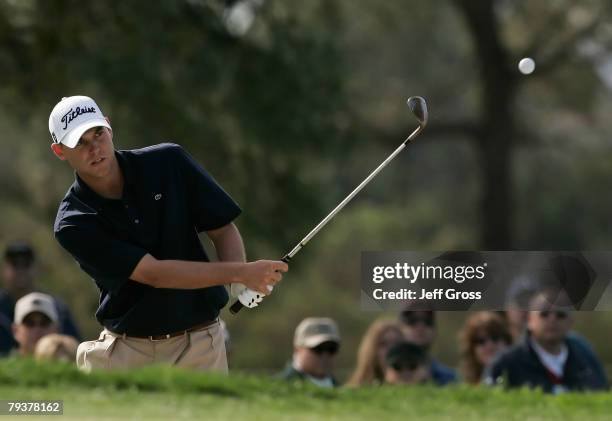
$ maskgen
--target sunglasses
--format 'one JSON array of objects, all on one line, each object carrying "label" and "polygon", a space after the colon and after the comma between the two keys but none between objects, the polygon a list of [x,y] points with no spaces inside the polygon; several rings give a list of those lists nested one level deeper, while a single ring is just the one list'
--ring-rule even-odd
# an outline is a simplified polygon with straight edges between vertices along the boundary
[{"label": "sunglasses", "polygon": [[327,353],[331,355],[335,355],[338,352],[339,348],[339,344],[334,342],[325,342],[315,347],[309,349],[313,352],[318,355],[323,355],[321,354]]},{"label": "sunglasses", "polygon": [[489,336],[485,336],[474,338],[473,343],[477,346],[481,346],[485,344],[490,341],[491,342],[496,343],[501,341],[503,339],[499,336],[495,335],[491,335]]},{"label": "sunglasses", "polygon": [[391,367],[396,371],[400,372],[406,370],[411,371],[415,371],[421,364],[417,363],[419,362],[396,362],[391,364]]},{"label": "sunglasses", "polygon": [[14,267],[16,269],[26,269],[32,266],[33,261],[32,260],[32,259],[21,256],[17,257],[11,257],[6,259],[7,263]]},{"label": "sunglasses", "polygon": [[566,311],[552,311],[544,310],[546,311],[541,311],[539,314],[540,318],[545,319],[549,317],[550,315],[554,315],[558,320],[562,320],[566,319],[569,315],[570,314]]},{"label": "sunglasses", "polygon": [[27,319],[23,320],[22,324],[29,328],[39,327],[43,328],[47,328],[48,327],[52,324],[51,320],[47,319],[37,320],[36,320]]}]

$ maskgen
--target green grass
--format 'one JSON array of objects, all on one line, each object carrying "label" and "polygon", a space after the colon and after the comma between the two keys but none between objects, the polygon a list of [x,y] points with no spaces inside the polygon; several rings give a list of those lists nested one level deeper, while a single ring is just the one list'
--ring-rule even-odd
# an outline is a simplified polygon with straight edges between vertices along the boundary
[{"label": "green grass", "polygon": [[[368,420],[409,419],[476,420],[480,419],[509,420],[598,420],[610,419],[612,412],[612,394],[607,393],[548,396],[537,391],[523,390],[509,392],[498,389],[476,388],[463,386],[446,388],[424,387],[382,387],[353,390],[347,389],[331,390],[319,389],[308,384],[288,384],[273,379],[242,375],[223,376],[192,373],[166,367],[153,367],[127,372],[82,374],[70,365],[41,363],[25,360],[8,359],[0,362],[0,399],[64,400],[64,416],[58,419],[223,419],[272,419],[305,420],[315,419]],[[19,419],[40,419],[40,417],[20,417]]]}]

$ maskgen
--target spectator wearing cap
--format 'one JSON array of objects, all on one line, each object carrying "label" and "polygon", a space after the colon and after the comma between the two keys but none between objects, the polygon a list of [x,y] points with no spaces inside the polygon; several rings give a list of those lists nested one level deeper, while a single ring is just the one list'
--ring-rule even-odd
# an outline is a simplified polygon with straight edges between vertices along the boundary
[{"label": "spectator wearing cap", "polygon": [[319,387],[337,387],[337,382],[333,375],[334,361],[340,346],[340,339],[339,330],[335,321],[329,318],[306,318],[297,326],[294,336],[294,351],[292,360],[281,375],[284,380],[308,380]]},{"label": "spectator wearing cap", "polygon": [[73,337],[66,335],[52,333],[44,336],[37,342],[34,353],[34,358],[37,360],[48,361],[52,360],[73,363],[76,361],[76,354],[78,346],[78,342]]},{"label": "spectator wearing cap", "polygon": [[[4,289],[0,290],[0,355],[7,355],[12,348],[16,347],[17,343],[13,337],[10,327],[10,323],[14,318],[15,302],[27,294],[40,290],[35,282],[36,274],[36,261],[34,249],[26,242],[15,242],[8,245],[4,253],[4,259],[2,269],[2,275],[4,283]],[[80,341],[80,335],[67,305],[55,296],[53,302],[59,318],[58,325],[61,333],[72,336]]]},{"label": "spectator wearing cap", "polygon": [[404,341],[397,343],[390,347],[385,357],[384,384],[392,384],[415,385],[424,383],[430,380],[430,374],[428,356],[425,349],[417,345]]},{"label": "spectator wearing cap", "polygon": [[58,314],[52,297],[46,294],[34,292],[26,295],[18,300],[15,306],[15,312],[13,328],[13,334],[18,344],[17,354],[21,356],[33,356],[37,342],[44,336],[58,331]]},{"label": "spectator wearing cap", "polygon": [[384,383],[385,371],[386,366],[385,357],[390,347],[397,343],[405,340],[399,323],[393,320],[380,319],[371,324],[362,339],[358,349],[357,362],[355,369],[347,382],[347,386],[352,387],[357,387],[369,385],[378,385]]},{"label": "spectator wearing cap", "polygon": [[430,354],[432,345],[436,336],[435,312],[431,310],[416,310],[408,309],[400,312],[399,319],[403,331],[407,341],[424,348],[428,355],[430,374],[434,384],[441,386],[454,382],[458,379],[454,370],[433,359]]},{"label": "spectator wearing cap", "polygon": [[548,291],[541,291],[534,296],[529,307],[535,310],[528,313],[527,332],[522,341],[498,357],[485,372],[485,381],[489,384],[501,384],[510,388],[527,386],[541,389],[546,392],[556,394],[571,390],[604,390],[608,388],[608,382],[600,364],[594,364],[591,356],[585,354],[584,349],[573,341],[567,340],[573,321],[572,313],[563,304],[563,297],[558,292],[553,295]]},{"label": "spectator wearing cap", "polygon": [[464,326],[459,335],[459,339],[461,350],[461,370],[464,381],[470,384],[480,384],[484,370],[498,354],[506,349],[512,344],[512,338],[506,322],[501,315],[494,312],[486,311],[479,311],[471,314],[466,321]]}]

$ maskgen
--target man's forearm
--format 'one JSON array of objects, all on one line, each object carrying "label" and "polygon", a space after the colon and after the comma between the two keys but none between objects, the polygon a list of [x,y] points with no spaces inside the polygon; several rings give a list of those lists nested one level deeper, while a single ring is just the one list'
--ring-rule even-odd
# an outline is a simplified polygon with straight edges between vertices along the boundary
[{"label": "man's forearm", "polygon": [[217,251],[219,262],[202,262],[175,260],[158,260],[149,254],[145,255],[138,264],[130,277],[133,280],[158,288],[189,289],[204,288],[214,286],[240,283],[265,295],[270,292],[270,287],[282,279],[282,272],[289,270],[285,262],[261,260],[255,262],[245,263],[245,252],[241,237],[237,229],[232,223],[217,230],[208,233]]},{"label": "man's forearm", "polygon": [[245,264],[241,262],[200,262],[176,260],[158,260],[147,254],[142,260],[149,259],[145,264],[145,269],[141,277],[144,282],[152,286],[159,288],[195,289],[227,284],[243,281]]},{"label": "man's forearm", "polygon": [[281,272],[285,272],[289,269],[285,262],[262,260],[248,263],[238,262],[200,262],[173,260],[157,260],[148,253],[140,261],[131,275],[130,279],[158,288],[195,289],[240,282],[251,289],[266,295],[270,290],[269,286],[273,285],[280,281],[282,277]]}]

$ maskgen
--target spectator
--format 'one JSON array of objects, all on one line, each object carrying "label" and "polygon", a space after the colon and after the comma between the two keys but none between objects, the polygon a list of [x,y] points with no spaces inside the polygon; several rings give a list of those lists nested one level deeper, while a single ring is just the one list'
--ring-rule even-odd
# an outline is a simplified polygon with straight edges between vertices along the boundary
[{"label": "spectator", "polygon": [[422,347],[426,350],[430,364],[430,373],[432,381],[437,385],[442,386],[457,380],[456,374],[454,370],[442,364],[430,356],[431,348],[436,336],[435,316],[435,312],[431,310],[416,310],[406,309],[400,313],[399,318],[405,336],[408,341]]},{"label": "spectator", "polygon": [[554,301],[550,292],[544,291],[536,294],[533,298],[530,307],[538,310],[529,312],[527,333],[523,341],[499,356],[485,372],[485,380],[490,384],[504,384],[508,387],[538,387],[549,393],[557,394],[570,390],[607,390],[608,382],[600,364],[594,364],[592,357],[586,354],[583,348],[567,338],[573,322],[572,314]]},{"label": "spectator", "polygon": [[495,356],[512,344],[512,338],[506,322],[503,317],[493,312],[482,311],[471,314],[467,320],[462,330],[459,335],[459,339],[461,348],[461,369],[464,380],[470,384],[476,384],[480,383],[485,367],[489,365]]},{"label": "spectator", "polygon": [[[9,244],[5,251],[2,272],[5,289],[0,290],[0,356],[5,355],[18,345],[11,332],[7,327],[7,321],[12,321],[14,317],[15,302],[29,293],[39,290],[35,281],[36,274],[35,253],[29,244],[21,242]],[[67,305],[57,298],[54,298],[54,303],[59,319],[59,328],[62,333],[72,336],[80,340],[79,332],[74,322]]]},{"label": "spectator", "polygon": [[[513,344],[522,343],[527,330],[527,323],[530,307],[533,297],[539,292],[548,290],[548,293],[555,293],[550,288],[546,288],[542,285],[527,277],[520,277],[514,280],[510,288],[506,302],[506,309],[504,313],[506,319],[508,323],[513,340]],[[604,369],[599,359],[588,341],[576,332],[572,331],[567,334],[566,340],[579,349],[584,358],[588,359],[590,365],[596,367],[598,372],[604,372]]]},{"label": "spectator", "polygon": [[51,296],[41,293],[31,293],[19,299],[15,306],[15,315],[13,327],[13,334],[18,344],[18,355],[23,356],[32,356],[36,345],[40,338],[51,333],[57,333],[58,329],[58,314]]},{"label": "spectator", "polygon": [[308,380],[319,387],[337,387],[337,381],[333,376],[334,360],[340,346],[340,337],[338,328],[335,322],[329,318],[306,318],[296,327],[294,338],[294,351],[292,360],[281,376],[286,380]]},{"label": "spectator", "polygon": [[384,380],[386,384],[396,384],[413,385],[425,383],[430,379],[429,363],[427,353],[423,347],[404,341],[394,344],[388,351],[385,358],[385,367]]},{"label": "spectator", "polygon": [[43,336],[36,345],[34,353],[34,358],[38,360],[48,360],[61,361],[73,363],[76,361],[76,354],[78,343],[73,337],[66,335],[53,333]]},{"label": "spectator", "polygon": [[385,357],[390,347],[399,342],[404,340],[403,334],[400,326],[397,322],[388,320],[378,320],[371,325],[362,338],[358,351],[356,368],[347,383],[348,386],[356,387],[367,385],[381,384],[384,382],[386,362]]}]

